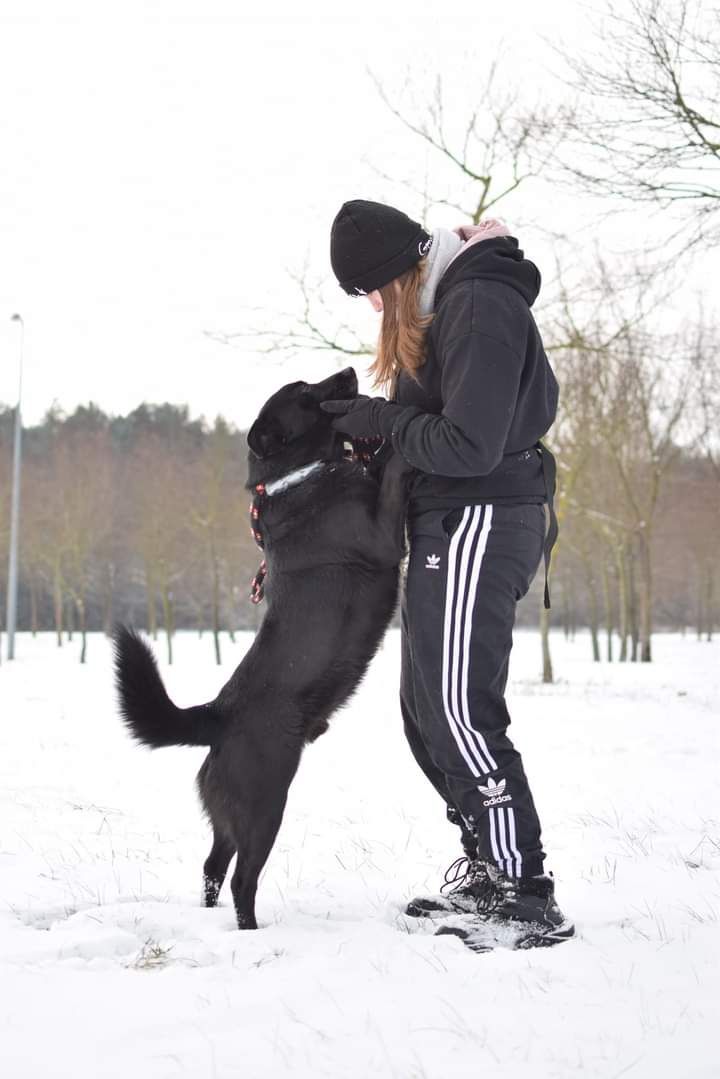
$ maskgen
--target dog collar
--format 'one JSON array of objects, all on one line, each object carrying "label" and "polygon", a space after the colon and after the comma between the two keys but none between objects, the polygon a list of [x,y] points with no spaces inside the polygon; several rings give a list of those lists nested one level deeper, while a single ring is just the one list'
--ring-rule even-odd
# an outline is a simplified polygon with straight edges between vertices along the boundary
[{"label": "dog collar", "polygon": [[[260,549],[264,549],[264,542],[260,526],[260,510],[262,499],[272,495],[289,489],[299,484],[309,476],[324,467],[325,462],[316,461],[267,484],[257,484],[254,489],[255,493],[250,509],[251,532],[256,543]],[[251,593],[251,599],[254,604],[258,604],[264,598],[264,582],[267,572],[267,563],[263,560],[252,582]]]},{"label": "dog collar", "polygon": [[284,491],[300,483],[310,475],[323,467],[324,462],[317,461],[294,471],[270,483],[263,485],[265,495],[270,496],[276,493]]}]

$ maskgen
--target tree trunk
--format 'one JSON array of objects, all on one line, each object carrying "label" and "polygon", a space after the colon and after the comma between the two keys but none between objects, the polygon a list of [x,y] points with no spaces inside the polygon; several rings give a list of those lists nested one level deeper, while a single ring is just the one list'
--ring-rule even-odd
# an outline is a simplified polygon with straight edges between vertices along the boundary
[{"label": "tree trunk", "polygon": [[33,638],[36,637],[38,629],[38,588],[35,573],[31,573],[29,582],[30,604],[31,633]]},{"label": "tree trunk", "polygon": [[565,640],[569,642],[570,636],[570,606],[569,599],[568,576],[565,572],[562,579],[562,614],[563,632]]},{"label": "tree trunk", "polygon": [[640,585],[640,618],[639,622],[640,640],[640,662],[651,662],[652,658],[652,569],[650,543],[650,536],[648,531],[646,527],[640,532],[639,541]]},{"label": "tree trunk", "polygon": [[71,598],[68,597],[66,607],[66,637],[68,642],[72,642],[74,630],[74,604]]},{"label": "tree trunk", "polygon": [[215,656],[217,665],[221,665],[220,636],[220,577],[218,561],[214,545],[211,541],[211,546],[210,550],[211,556],[212,580],[212,628],[214,639]]},{"label": "tree trunk", "polygon": [[173,659],[174,612],[172,606],[172,595],[164,584],[161,589],[161,596],[164,624],[167,640],[168,665],[172,665]]},{"label": "tree trunk", "polygon": [[604,556],[601,563],[603,603],[604,607],[606,634],[606,646],[607,650],[606,657],[608,662],[612,662],[613,658],[613,643],[612,639],[613,629],[613,619],[609,573],[607,560]]},{"label": "tree trunk", "polygon": [[58,647],[62,647],[63,617],[63,612],[62,591],[59,567],[55,565],[53,577],[53,596],[54,616]]},{"label": "tree trunk", "polygon": [[714,631],[715,575],[713,564],[708,564],[707,571],[706,615],[706,625],[707,633],[706,640],[711,643]]},{"label": "tree trunk", "polygon": [[577,605],[575,587],[575,577],[571,574],[569,595],[570,597],[570,639],[572,643],[576,640],[577,627]]},{"label": "tree trunk", "polygon": [[629,598],[627,560],[627,553],[624,545],[619,545],[615,550],[615,554],[618,588],[618,611],[620,646],[619,662],[626,662],[628,658],[629,610]]},{"label": "tree trunk", "polygon": [[542,680],[543,684],[552,684],[554,680],[553,668],[550,647],[549,633],[550,625],[550,612],[545,609],[544,603],[541,599],[540,616],[540,625],[542,656]]},{"label": "tree trunk", "polygon": [[115,563],[109,562],[106,567],[105,586],[105,590],[103,608],[103,627],[105,635],[109,637],[111,635],[113,626],[113,611],[115,576]]},{"label": "tree trunk", "polygon": [[589,602],[589,620],[591,636],[593,662],[600,662],[599,629],[599,609],[597,593],[595,581],[592,573],[588,573],[587,578],[587,587]]},{"label": "tree trunk", "polygon": [[627,565],[628,569],[629,617],[629,623],[631,642],[631,661],[636,662],[638,658],[639,635],[638,618],[638,608],[635,584],[635,553],[633,548],[628,551]]},{"label": "tree trunk", "polygon": [[705,628],[705,582],[703,568],[699,567],[698,569],[696,595],[696,608],[697,638],[698,642],[702,640]]},{"label": "tree trunk", "polygon": [[85,602],[83,597],[79,597],[76,601],[76,606],[78,617],[78,621],[81,638],[80,664],[85,664],[86,660],[87,648],[86,621],[86,609]]},{"label": "tree trunk", "polygon": [[157,640],[157,625],[155,575],[146,563],[145,575],[146,589],[147,618],[148,632],[153,640]]}]

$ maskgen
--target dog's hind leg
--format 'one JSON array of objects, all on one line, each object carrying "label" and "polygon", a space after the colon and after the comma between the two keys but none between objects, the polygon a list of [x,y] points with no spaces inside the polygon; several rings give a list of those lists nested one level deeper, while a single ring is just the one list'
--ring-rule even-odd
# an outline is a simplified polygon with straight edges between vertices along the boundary
[{"label": "dog's hind leg", "polygon": [[269,855],[276,838],[283,817],[284,800],[279,809],[275,805],[270,812],[268,807],[264,807],[261,813],[251,818],[252,822],[247,832],[238,843],[236,867],[231,882],[231,886],[239,929],[256,929],[255,900],[259,875]]},{"label": "dog's hind leg", "polygon": [[[231,885],[239,929],[256,929],[255,900],[259,876],[272,849],[282,821],[289,788],[299,763],[302,746],[301,739],[290,736],[284,746],[279,739],[274,742],[271,759],[266,757],[262,764],[258,759],[252,773],[246,772],[242,794],[233,807],[234,828],[233,836],[237,844],[237,859]],[[278,727],[282,730],[283,724],[279,720]]]},{"label": "dog's hind leg", "polygon": [[212,848],[204,864],[203,877],[203,898],[205,907],[216,907],[219,894],[227,873],[229,864],[236,851],[235,844],[224,835],[214,829],[214,838]]}]

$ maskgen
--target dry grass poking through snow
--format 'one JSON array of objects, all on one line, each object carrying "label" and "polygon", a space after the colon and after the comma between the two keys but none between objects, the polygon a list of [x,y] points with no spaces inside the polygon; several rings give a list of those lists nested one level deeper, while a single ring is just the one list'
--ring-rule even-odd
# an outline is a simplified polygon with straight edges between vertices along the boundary
[{"label": "dry grass poking through snow", "polygon": [[[0,780],[0,1072],[12,1079],[128,1079],[278,1077],[462,1079],[490,1073],[497,1079],[616,1079],[707,1079],[718,1075],[715,1029],[720,988],[720,784],[718,767],[720,647],[674,636],[658,637],[654,666],[591,665],[586,641],[555,643],[558,685],[544,688],[537,681],[538,643],[534,634],[518,634],[511,678],[512,729],[533,784],[561,903],[578,922],[579,939],[550,951],[472,955],[454,938],[434,938],[401,916],[407,896],[436,886],[445,866],[459,854],[454,833],[403,743],[396,700],[398,640],[392,633],[352,705],[335,719],[330,733],[307,751],[291,795],[285,823],[261,883],[258,910],[264,929],[247,935],[236,932],[228,894],[214,912],[199,907],[201,866],[209,844],[192,785],[203,751],[169,750],[152,754],[129,743],[113,711],[108,647],[99,637],[91,640],[89,666],[79,667],[74,645],[57,652],[50,637],[19,640],[20,661],[1,667]],[[178,665],[166,673],[172,694],[183,705],[209,698],[229,671],[213,667],[210,644],[187,634],[178,641]]]}]

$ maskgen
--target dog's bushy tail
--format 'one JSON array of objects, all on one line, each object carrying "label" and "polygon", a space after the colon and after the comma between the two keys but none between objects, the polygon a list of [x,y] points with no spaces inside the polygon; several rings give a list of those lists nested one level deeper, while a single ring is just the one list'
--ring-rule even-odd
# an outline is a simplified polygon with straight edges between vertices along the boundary
[{"label": "dog's bushy tail", "polygon": [[183,709],[176,706],[166,692],[153,652],[138,633],[129,627],[121,625],[116,627],[113,638],[116,685],[121,715],[131,734],[139,741],[154,748],[177,745],[212,746],[220,739],[224,728],[222,718],[212,703]]}]

